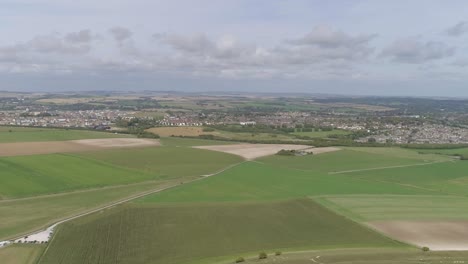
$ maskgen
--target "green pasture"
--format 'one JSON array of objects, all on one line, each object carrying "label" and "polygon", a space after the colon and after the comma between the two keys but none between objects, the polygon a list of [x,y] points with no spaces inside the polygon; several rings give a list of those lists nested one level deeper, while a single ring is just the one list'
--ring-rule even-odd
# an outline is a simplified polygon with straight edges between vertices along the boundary
[{"label": "green pasture", "polygon": [[113,138],[132,137],[131,135],[125,134],[117,134],[106,132],[83,130],[41,128],[19,127],[10,127],[0,126],[0,143],[26,142],[45,141],[58,141],[73,140],[86,139],[109,138]]},{"label": "green pasture", "polygon": [[468,220],[468,198],[464,197],[449,196],[405,195],[345,195],[343,196],[317,197],[316,201],[342,215],[345,215],[355,220],[364,222],[380,220]]},{"label": "green pasture", "polygon": [[132,263],[136,264],[163,263],[167,264],[184,263],[229,255],[241,255],[266,250],[286,250],[296,248],[305,248],[390,247],[404,247],[404,245],[391,240],[345,218],[335,214],[308,199],[262,203],[197,204],[169,206],[125,206],[99,214],[81,218],[64,224],[60,227],[40,263],[44,264],[53,263]]}]

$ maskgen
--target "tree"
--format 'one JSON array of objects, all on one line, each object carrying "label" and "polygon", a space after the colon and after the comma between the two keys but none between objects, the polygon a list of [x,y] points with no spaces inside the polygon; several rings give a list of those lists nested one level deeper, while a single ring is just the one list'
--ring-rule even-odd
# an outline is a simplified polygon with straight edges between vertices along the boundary
[{"label": "tree", "polygon": [[422,247],[422,251],[427,252],[431,250],[427,247]]},{"label": "tree", "polygon": [[276,251],[275,254],[277,256],[279,256],[283,253],[280,251]]},{"label": "tree", "polygon": [[369,142],[367,143],[376,143],[376,139],[372,137],[370,139],[369,137],[367,141]]}]

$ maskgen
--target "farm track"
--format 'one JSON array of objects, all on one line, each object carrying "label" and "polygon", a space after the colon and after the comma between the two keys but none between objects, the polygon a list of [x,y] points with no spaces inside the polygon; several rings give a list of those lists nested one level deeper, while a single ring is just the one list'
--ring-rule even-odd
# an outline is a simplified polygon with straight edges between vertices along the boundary
[{"label": "farm track", "polygon": [[351,170],[340,171],[328,172],[329,175],[339,174],[343,174],[357,172],[365,171],[380,170],[386,169],[401,168],[411,167],[420,166],[425,166],[434,164],[438,163],[451,162],[455,162],[453,161],[437,161],[433,162],[419,163],[415,164],[403,165],[390,166],[380,167],[361,169]]},{"label": "farm track", "polygon": [[[149,195],[167,190],[181,185],[198,181],[213,176],[217,175],[225,171],[248,161],[243,161],[238,163],[230,165],[218,171],[211,174],[202,175],[198,178],[181,183],[179,182],[170,184],[166,186],[159,187],[159,188],[133,195],[123,199],[104,205],[98,207],[72,216],[57,220],[55,223],[51,224],[46,228],[42,228],[28,233],[11,240],[17,241],[24,238],[26,236],[33,237],[44,232],[51,234],[55,228],[59,225],[81,217],[85,216],[126,203],[143,197]],[[32,200],[38,197],[31,197]],[[17,199],[13,200],[8,201],[16,201]],[[24,199],[30,199],[29,197]],[[3,241],[0,241],[0,245]]]},{"label": "farm track", "polygon": [[141,182],[128,184],[123,184],[93,188],[78,190],[68,192],[58,193],[49,194],[33,196],[21,198],[9,198],[1,199],[1,196],[0,199],[0,204],[3,203],[8,202],[23,201],[39,199],[44,198],[58,197],[63,196],[80,193],[84,193],[91,192],[99,190],[109,190],[124,187],[128,187],[142,185],[148,184],[151,181],[145,181]]}]

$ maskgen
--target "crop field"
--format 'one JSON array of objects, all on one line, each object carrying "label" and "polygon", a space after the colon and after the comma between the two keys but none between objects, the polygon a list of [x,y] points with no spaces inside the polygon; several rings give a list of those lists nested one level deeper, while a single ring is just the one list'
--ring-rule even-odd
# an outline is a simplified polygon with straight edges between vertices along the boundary
[{"label": "crop field", "polygon": [[283,202],[264,203],[212,204],[165,206],[128,206],[63,224],[40,263],[119,263],[179,263],[255,251],[306,247],[313,248],[346,247],[402,247],[403,245],[391,240],[335,214],[327,210],[308,199]]},{"label": "crop field", "polygon": [[81,139],[111,138],[133,137],[131,135],[121,134],[117,134],[105,132],[92,131],[84,130],[75,130],[39,128],[19,127],[8,127],[0,126],[0,143],[25,142],[52,141],[76,140]]},{"label": "crop field", "polygon": [[35,264],[37,259],[41,254],[45,247],[45,245],[14,245],[0,250],[0,262],[7,264]]}]

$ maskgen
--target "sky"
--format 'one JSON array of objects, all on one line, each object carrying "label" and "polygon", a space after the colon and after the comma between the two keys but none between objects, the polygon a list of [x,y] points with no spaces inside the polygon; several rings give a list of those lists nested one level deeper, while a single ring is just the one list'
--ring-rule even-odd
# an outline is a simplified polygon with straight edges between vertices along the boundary
[{"label": "sky", "polygon": [[105,90],[138,91],[142,90],[272,92],[362,95],[435,96],[468,97],[468,0],[410,0],[340,0],[165,0],[0,0],[0,90],[19,91],[70,91]]}]

